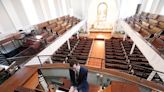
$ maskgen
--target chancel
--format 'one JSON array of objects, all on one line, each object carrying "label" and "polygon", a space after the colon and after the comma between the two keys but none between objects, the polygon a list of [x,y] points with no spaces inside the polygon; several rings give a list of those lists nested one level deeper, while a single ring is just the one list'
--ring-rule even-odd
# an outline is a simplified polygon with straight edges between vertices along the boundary
[{"label": "chancel", "polygon": [[0,76],[0,92],[163,92],[164,90],[164,0],[0,0]]}]

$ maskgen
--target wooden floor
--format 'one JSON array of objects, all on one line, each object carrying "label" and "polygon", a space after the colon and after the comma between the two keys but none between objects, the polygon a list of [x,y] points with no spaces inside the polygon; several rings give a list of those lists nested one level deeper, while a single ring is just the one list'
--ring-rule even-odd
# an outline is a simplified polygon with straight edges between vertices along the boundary
[{"label": "wooden floor", "polygon": [[111,37],[111,33],[109,32],[92,32],[89,34],[89,38],[93,38],[96,39],[94,38],[103,39],[110,39]]},{"label": "wooden floor", "polygon": [[[90,66],[98,68],[104,67],[105,52],[105,42],[106,41],[102,40],[95,39],[92,44],[91,50],[89,56],[88,60],[87,65]],[[93,38],[106,39],[110,39],[111,35],[111,33],[101,33],[97,32],[99,33],[95,32],[97,33],[90,33],[89,38]]]}]

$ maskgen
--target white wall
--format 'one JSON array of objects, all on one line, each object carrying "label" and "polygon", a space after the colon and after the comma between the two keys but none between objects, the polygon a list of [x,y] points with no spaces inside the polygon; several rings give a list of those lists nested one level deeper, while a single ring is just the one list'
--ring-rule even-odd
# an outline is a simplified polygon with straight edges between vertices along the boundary
[{"label": "white wall", "polygon": [[130,17],[131,16],[135,14],[137,7],[137,6],[140,2],[140,0],[122,0],[121,5],[120,13],[119,17],[122,18]]},{"label": "white wall", "polygon": [[[157,6],[156,13],[164,15],[164,0],[160,0],[158,5]],[[162,11],[163,11],[163,12],[162,13]]]},{"label": "white wall", "polygon": [[41,4],[40,0],[39,1],[37,0],[33,0],[34,6],[36,10],[36,12],[39,22],[43,22],[45,20],[42,8],[41,9]]},{"label": "white wall", "polygon": [[8,15],[8,14],[5,9],[1,1],[0,2],[0,21],[1,19],[0,24],[0,30],[1,36],[3,34],[7,34],[16,32],[16,30],[12,22],[12,21]]},{"label": "white wall", "polygon": [[62,5],[61,0],[56,0],[57,2],[56,3],[58,7],[58,11],[59,15],[60,16],[64,15]]},{"label": "white wall", "polygon": [[[157,13],[157,10],[161,0],[153,0],[153,4],[152,4],[150,12],[153,13]],[[163,1],[164,0],[162,0],[162,1]]]},{"label": "white wall", "polygon": [[61,13],[60,9],[60,5],[58,5],[58,1],[56,0],[54,0],[54,4],[53,2],[54,6],[55,9],[51,11],[55,12],[56,16],[56,17],[60,16],[60,11]]},{"label": "white wall", "polygon": [[[82,1],[84,0],[70,0],[71,2],[71,7],[73,10],[73,16],[74,16],[81,19],[82,17]],[[89,1],[90,0],[88,0],[88,1]],[[87,2],[86,1],[86,3],[87,3]]]},{"label": "white wall", "polygon": [[[25,26],[30,24],[26,14],[23,6],[21,2],[21,0],[10,0],[11,4],[12,2],[13,8],[14,9],[16,14],[17,14],[18,18],[21,23],[21,27]],[[8,12],[10,12],[9,10]],[[12,18],[12,17],[11,16],[11,18]]]},{"label": "white wall", "polygon": [[145,11],[148,0],[142,0],[141,3],[141,5],[139,13],[142,13],[140,12]]},{"label": "white wall", "polygon": [[51,15],[49,7],[48,2],[47,0],[40,0],[41,6],[42,11],[43,9],[43,13],[45,21],[51,19]]},{"label": "white wall", "polygon": [[[69,14],[69,10],[71,7],[71,0],[65,0],[67,6],[66,7]],[[86,0],[82,0],[84,1]]]},{"label": "white wall", "polygon": [[18,13],[16,13],[11,1],[9,0],[1,0],[3,5],[5,8],[5,9],[7,12],[9,16],[13,22],[15,27],[18,28],[22,26],[21,22],[17,14]]},{"label": "white wall", "polygon": [[148,0],[146,6],[145,10],[143,11],[148,12],[152,11],[151,10],[152,4],[153,4],[153,0]]},{"label": "white wall", "polygon": [[35,8],[34,5],[33,1],[31,0],[21,0],[21,4],[22,4],[24,10],[29,22],[29,25],[33,25],[38,23],[39,21],[38,17],[36,13],[37,13]]},{"label": "white wall", "polygon": [[[164,5],[164,0],[142,0],[146,2],[145,6],[145,10],[144,8],[143,11],[157,14],[160,14],[161,10],[162,12],[162,8]],[[151,3],[152,3],[152,4],[151,5]]]},{"label": "white wall", "polygon": [[68,15],[67,4],[66,5],[66,0],[59,0],[61,1],[61,5],[63,10],[63,15]]},{"label": "white wall", "polygon": [[56,11],[55,2],[57,0],[48,0],[49,7],[51,15],[51,17],[52,19],[57,17]]},{"label": "white wall", "polygon": [[159,14],[162,15],[164,15],[164,8],[163,6]]}]

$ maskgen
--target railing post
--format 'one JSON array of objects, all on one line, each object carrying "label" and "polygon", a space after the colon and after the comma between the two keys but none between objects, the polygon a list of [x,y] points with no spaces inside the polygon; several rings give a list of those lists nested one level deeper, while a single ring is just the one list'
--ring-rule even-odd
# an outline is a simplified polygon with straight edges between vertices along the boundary
[{"label": "railing post", "polygon": [[44,77],[40,69],[41,69],[41,67],[38,71],[38,75],[39,73],[38,77],[39,81],[45,92],[48,92],[49,88],[48,89],[48,84],[44,78]]},{"label": "railing post", "polygon": [[49,56],[49,60],[50,64],[53,64],[53,62],[51,58],[51,56]]},{"label": "railing post", "polygon": [[123,41],[125,41],[127,37],[127,34],[125,32],[123,39]]},{"label": "railing post", "polygon": [[133,43],[130,53],[130,56],[133,52],[135,47],[135,43]]},{"label": "railing post", "polygon": [[147,80],[151,81],[155,75],[156,73],[156,71],[152,71],[148,77]]},{"label": "railing post", "polygon": [[39,56],[37,56],[40,63],[40,67],[42,67],[42,64]]},{"label": "railing post", "polygon": [[77,36],[76,34],[78,40],[79,38],[79,32],[77,30]]},{"label": "railing post", "polygon": [[87,27],[87,20],[84,25],[84,32],[88,33],[87,30],[88,32]]},{"label": "railing post", "polygon": [[105,60],[101,59],[102,60],[101,63],[101,71],[103,68],[103,61]]},{"label": "railing post", "polygon": [[69,38],[67,41],[68,49],[71,50]]}]

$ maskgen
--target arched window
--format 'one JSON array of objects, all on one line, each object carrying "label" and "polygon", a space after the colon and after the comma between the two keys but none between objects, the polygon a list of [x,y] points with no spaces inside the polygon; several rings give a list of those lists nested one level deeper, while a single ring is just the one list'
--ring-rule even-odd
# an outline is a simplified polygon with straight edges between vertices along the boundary
[{"label": "arched window", "polygon": [[102,2],[98,5],[97,10],[97,17],[98,21],[105,21],[107,17],[107,13],[108,7],[106,3],[104,2]]}]

